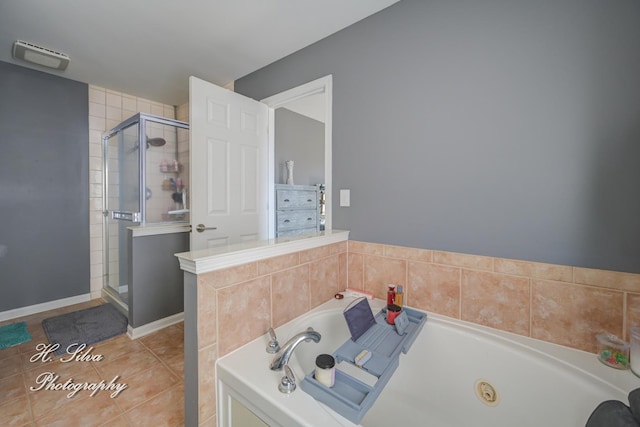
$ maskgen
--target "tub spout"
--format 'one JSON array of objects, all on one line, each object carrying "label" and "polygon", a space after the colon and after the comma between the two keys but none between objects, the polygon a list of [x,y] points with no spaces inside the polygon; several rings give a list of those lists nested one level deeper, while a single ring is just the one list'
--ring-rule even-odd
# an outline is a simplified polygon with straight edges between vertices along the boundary
[{"label": "tub spout", "polygon": [[285,345],[281,349],[275,356],[270,366],[270,370],[282,370],[283,366],[288,364],[291,356],[296,347],[302,342],[311,340],[317,343],[321,338],[321,334],[309,327],[307,330],[297,334],[287,341]]}]

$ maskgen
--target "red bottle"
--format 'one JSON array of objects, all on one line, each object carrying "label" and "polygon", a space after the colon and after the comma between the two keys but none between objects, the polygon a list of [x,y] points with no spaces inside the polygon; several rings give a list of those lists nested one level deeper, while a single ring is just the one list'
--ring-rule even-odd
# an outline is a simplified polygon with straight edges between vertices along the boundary
[{"label": "red bottle", "polygon": [[393,285],[388,285],[387,298],[387,304],[388,306],[394,304],[395,304],[395,294],[396,296],[395,290],[395,286]]}]

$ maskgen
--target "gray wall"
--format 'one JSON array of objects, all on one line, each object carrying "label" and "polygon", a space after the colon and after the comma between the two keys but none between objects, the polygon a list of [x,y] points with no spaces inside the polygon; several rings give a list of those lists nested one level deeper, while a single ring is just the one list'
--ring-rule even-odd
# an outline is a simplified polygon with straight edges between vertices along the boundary
[{"label": "gray wall", "polygon": [[184,309],[184,391],[185,419],[184,425],[188,427],[198,426],[199,422],[199,396],[198,371],[199,367],[198,352],[199,345],[198,340],[198,298],[199,300],[197,281],[197,276],[191,273],[183,271]]},{"label": "gray wall", "polygon": [[640,17],[640,2],[633,0],[598,1],[594,0],[502,0],[422,1],[404,0],[346,29],[235,82],[235,90],[258,100],[328,74],[333,74],[333,200],[337,202],[340,188],[351,188],[351,207],[333,209],[333,227],[351,230],[351,239],[640,273]]},{"label": "gray wall", "polygon": [[88,293],[90,292],[89,228],[88,117],[88,86],[84,84],[0,61],[0,311],[8,310]]},{"label": "gray wall", "polygon": [[179,261],[174,254],[189,251],[190,232],[183,232],[146,236],[132,237],[132,231],[128,229],[128,235],[126,239],[128,243],[129,271],[128,279],[129,287],[129,324],[135,328],[183,312],[184,308],[184,297],[183,272],[180,268]]},{"label": "gray wall", "polygon": [[315,185],[324,183],[324,123],[284,108],[278,108],[275,112],[275,159],[276,183],[285,184],[287,177],[286,160],[294,160],[294,185]]}]

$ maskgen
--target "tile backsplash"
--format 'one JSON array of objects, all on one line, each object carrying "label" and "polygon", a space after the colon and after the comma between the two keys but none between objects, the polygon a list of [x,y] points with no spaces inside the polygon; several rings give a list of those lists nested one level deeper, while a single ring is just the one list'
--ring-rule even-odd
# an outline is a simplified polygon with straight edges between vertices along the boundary
[{"label": "tile backsplash", "polygon": [[628,340],[629,326],[640,325],[640,274],[635,274],[480,256],[432,250],[417,249],[353,241],[349,241],[348,256],[348,286],[371,292],[381,299],[385,297],[387,283],[404,285],[406,305],[502,330],[590,352],[596,352],[595,333],[606,331]]}]

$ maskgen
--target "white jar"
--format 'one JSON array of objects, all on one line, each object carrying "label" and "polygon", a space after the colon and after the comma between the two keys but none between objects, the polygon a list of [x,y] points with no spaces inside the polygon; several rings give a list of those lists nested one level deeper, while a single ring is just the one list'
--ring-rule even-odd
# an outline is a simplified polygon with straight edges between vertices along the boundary
[{"label": "white jar", "polygon": [[316,357],[315,379],[322,384],[328,387],[333,387],[335,380],[335,361],[334,357],[328,354],[321,354]]}]

